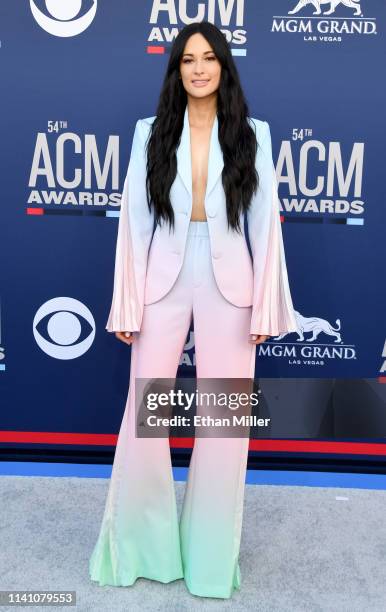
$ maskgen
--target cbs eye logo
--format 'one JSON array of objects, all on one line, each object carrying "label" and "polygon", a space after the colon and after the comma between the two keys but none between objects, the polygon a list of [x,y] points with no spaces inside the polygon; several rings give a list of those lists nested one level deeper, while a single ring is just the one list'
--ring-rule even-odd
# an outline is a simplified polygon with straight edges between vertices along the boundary
[{"label": "cbs eye logo", "polygon": [[[84,354],[91,346],[95,337],[95,321],[90,311],[84,304],[77,300],[69,297],[57,297],[46,302],[37,311],[33,321],[33,333],[38,346],[48,355],[54,358],[64,360],[74,359]],[[84,320],[83,324],[80,319]]]},{"label": "cbs eye logo", "polygon": [[[33,17],[42,29],[55,36],[64,37],[70,37],[78,35],[88,28],[95,16],[97,8],[97,0],[44,0],[30,0],[30,6]],[[42,6],[45,5],[43,11],[38,5]]]}]

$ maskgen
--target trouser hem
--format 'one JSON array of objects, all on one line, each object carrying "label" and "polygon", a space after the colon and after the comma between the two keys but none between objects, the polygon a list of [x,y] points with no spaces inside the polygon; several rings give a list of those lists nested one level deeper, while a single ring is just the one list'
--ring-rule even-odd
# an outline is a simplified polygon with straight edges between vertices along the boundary
[{"label": "trouser hem", "polygon": [[176,576],[169,578],[161,578],[155,574],[151,574],[147,573],[134,575],[136,577],[131,577],[126,579],[121,577],[121,578],[117,580],[100,578],[95,574],[91,572],[89,574],[92,581],[97,582],[101,586],[105,586],[126,587],[135,585],[138,578],[142,578],[166,584],[173,582],[180,579],[184,578],[183,574],[177,574]]},{"label": "trouser hem", "polygon": [[231,598],[235,590],[240,590],[240,587],[233,587],[229,589],[224,588],[224,586],[194,583],[190,583],[185,578],[185,583],[187,588],[191,594],[203,597],[207,597],[228,599]]}]

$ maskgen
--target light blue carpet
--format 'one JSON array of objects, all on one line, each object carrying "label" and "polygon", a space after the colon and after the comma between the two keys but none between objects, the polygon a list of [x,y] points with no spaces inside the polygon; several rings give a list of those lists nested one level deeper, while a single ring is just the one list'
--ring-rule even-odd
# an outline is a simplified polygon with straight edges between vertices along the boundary
[{"label": "light blue carpet", "polygon": [[[196,610],[246,610],[266,612],[386,612],[386,491],[382,490],[385,477],[315,474],[313,480],[321,479],[319,487],[312,487],[312,473],[256,472],[248,475],[248,479],[282,481],[286,478],[307,486],[247,484],[240,561],[242,580],[241,591],[235,593],[231,600],[200,598],[189,594],[182,580],[166,585],[140,578],[132,587],[100,587],[88,578],[88,560],[98,533],[108,486],[109,466],[103,477],[92,478],[84,465],[83,477],[63,475],[76,467],[60,467],[61,477],[52,477],[48,468],[34,464],[47,472],[47,477],[6,475],[0,476],[1,508],[0,586],[2,590],[20,589],[37,590],[77,590],[77,607],[32,607],[31,610],[121,611],[165,610],[178,612]],[[175,482],[177,501],[180,511],[185,483]],[[21,473],[10,464],[1,464],[3,473]],[[176,469],[175,478],[183,478],[184,472]],[[356,480],[360,489],[348,488]],[[329,475],[335,485],[327,487]],[[99,477],[104,466],[91,466],[98,469]],[[0,611],[20,609],[0,607]],[[366,489],[366,481],[374,486]]]}]

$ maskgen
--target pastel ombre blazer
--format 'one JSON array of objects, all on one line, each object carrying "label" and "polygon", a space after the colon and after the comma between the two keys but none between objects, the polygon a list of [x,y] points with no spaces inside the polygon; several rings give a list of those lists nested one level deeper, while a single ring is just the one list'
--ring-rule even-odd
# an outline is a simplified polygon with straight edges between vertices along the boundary
[{"label": "pastel ombre blazer", "polygon": [[[240,219],[242,234],[228,231],[225,194],[221,179],[223,164],[222,150],[218,138],[218,120],[216,116],[211,132],[206,193],[204,202],[207,219],[214,275],[219,289],[226,300],[239,307],[252,306],[250,333],[274,336],[297,329],[288,279],[281,227],[276,175],[272,157],[272,149],[269,123],[249,117],[259,144],[255,163],[261,181],[247,214],[248,232],[252,255],[251,259],[244,232],[244,213]],[[113,297],[106,327],[107,331],[140,331],[144,305],[158,301],[171,289],[182,266],[192,207],[192,189],[190,131],[186,106],[183,129],[177,152],[177,175],[171,188],[170,197],[175,216],[175,231],[170,231],[165,221],[154,229],[154,213],[149,211],[145,193],[146,170],[146,142],[154,117],[139,119],[136,123],[128,169],[123,188],[116,246]]]}]

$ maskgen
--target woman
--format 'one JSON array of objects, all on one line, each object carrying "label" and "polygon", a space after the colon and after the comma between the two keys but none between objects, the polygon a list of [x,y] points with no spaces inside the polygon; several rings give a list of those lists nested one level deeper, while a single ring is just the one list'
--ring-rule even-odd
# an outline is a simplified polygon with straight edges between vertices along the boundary
[{"label": "woman", "polygon": [[[297,330],[287,275],[268,122],[248,117],[248,110],[232,55],[222,32],[209,22],[198,22],[183,28],[173,44],[156,116],[137,121],[128,170],[123,190],[116,251],[113,300],[106,328],[132,347],[129,393],[117,443],[111,480],[99,537],[90,560],[90,577],[103,585],[132,585],[139,576],[167,583],[183,577],[189,591],[198,596],[229,598],[240,585],[239,551],[249,437],[195,438],[180,522],[178,521],[168,438],[136,438],[134,382],[137,378],[174,378],[192,319],[194,327],[197,378],[254,378],[256,345],[273,335]],[[251,255],[244,231],[244,220],[248,226]]]}]

